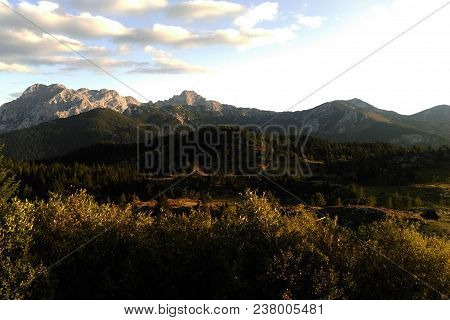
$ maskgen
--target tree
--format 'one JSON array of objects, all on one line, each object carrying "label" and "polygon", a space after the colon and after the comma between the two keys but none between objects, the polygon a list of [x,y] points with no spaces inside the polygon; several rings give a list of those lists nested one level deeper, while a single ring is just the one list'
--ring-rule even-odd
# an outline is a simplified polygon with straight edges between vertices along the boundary
[{"label": "tree", "polygon": [[125,204],[127,201],[126,195],[123,193],[122,193],[119,199],[120,204]]},{"label": "tree", "polygon": [[342,206],[342,199],[339,197],[338,197],[335,202],[335,206],[340,206],[338,207]]},{"label": "tree", "polygon": [[350,189],[350,190],[358,202],[358,204],[364,199],[365,195],[363,187],[361,187],[355,184],[351,184]]},{"label": "tree", "polygon": [[5,161],[0,146],[0,284],[0,299],[24,299],[33,281],[44,272],[43,266],[34,264],[35,260],[31,250],[33,242],[34,222],[35,217],[32,204],[22,202],[16,198],[12,199],[18,189],[19,183],[15,180],[15,176],[6,168]]},{"label": "tree", "polygon": [[394,208],[399,209],[401,206],[401,200],[400,196],[398,192],[395,192],[392,198],[393,206]]},{"label": "tree", "polygon": [[414,206],[417,207],[422,207],[423,205],[423,203],[420,197],[418,195],[414,200]]},{"label": "tree", "polygon": [[367,198],[367,205],[370,206],[376,206],[377,202],[377,200],[375,196],[373,195],[369,195]]},{"label": "tree", "polygon": [[23,190],[23,194],[24,198],[30,199],[32,195],[32,187],[31,187],[26,184],[25,185]]},{"label": "tree", "polygon": [[403,201],[404,206],[406,209],[411,208],[412,204],[412,200],[409,194],[410,193],[408,193],[404,196]]},{"label": "tree", "polygon": [[3,149],[3,146],[0,146],[0,203],[8,201],[17,191],[19,184],[15,179],[15,177],[5,165],[5,160],[2,153]]},{"label": "tree", "polygon": [[326,205],[326,201],[324,195],[320,193],[316,193],[312,196],[311,203],[313,206],[317,206],[322,207]]},{"label": "tree", "polygon": [[393,198],[390,196],[389,195],[386,199],[385,206],[387,208],[393,208]]}]

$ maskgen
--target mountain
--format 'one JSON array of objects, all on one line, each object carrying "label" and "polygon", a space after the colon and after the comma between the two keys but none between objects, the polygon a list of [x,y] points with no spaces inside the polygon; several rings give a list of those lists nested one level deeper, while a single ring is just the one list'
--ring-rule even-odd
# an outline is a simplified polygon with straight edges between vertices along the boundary
[{"label": "mountain", "polygon": [[185,90],[179,95],[174,96],[168,100],[163,101],[159,101],[154,105],[161,106],[179,106],[177,105],[186,106],[199,106],[203,107],[207,110],[217,111],[221,111],[223,105],[217,101],[207,100],[195,92],[193,91],[189,91]]},{"label": "mountain", "polygon": [[450,129],[449,106],[438,106],[411,116],[401,115],[397,113],[380,109],[359,99],[331,101],[309,110],[290,112],[278,112],[236,107],[207,99],[192,91],[184,91],[168,100],[142,104],[130,97],[121,97],[114,91],[104,89],[99,91],[86,89],[70,90],[61,85],[33,85],[24,92],[21,97],[0,107],[0,130],[5,132],[0,135],[0,143],[4,143],[6,155],[16,159],[40,159],[60,156],[78,149],[95,145],[99,143],[135,143],[136,127],[143,124],[162,125],[191,125],[196,126],[213,124],[258,126],[267,128],[273,125],[278,128],[292,126],[299,129],[306,126],[312,129],[312,135],[336,142],[372,142],[379,141],[408,146],[417,145],[428,145],[439,146],[449,144],[450,138]]},{"label": "mountain", "polygon": [[347,101],[335,101],[327,103],[310,110],[303,111],[298,114],[299,120],[303,125],[308,125],[312,127],[312,132],[320,137],[335,141],[348,141],[369,142],[380,141],[404,145],[440,145],[448,142],[447,138],[432,130],[428,130],[422,126],[417,126],[408,116],[404,116],[391,111],[387,111],[379,109],[358,99],[354,99]]},{"label": "mountain", "polygon": [[130,105],[138,105],[141,103],[132,97],[122,97],[116,91],[104,89],[100,90],[93,90],[85,89],[71,90],[60,84],[47,85],[39,84],[35,84],[26,89],[19,98],[0,107],[0,132],[7,132],[19,129],[32,127],[45,122],[60,118],[65,118],[99,108],[109,109],[123,113]]},{"label": "mountain", "polygon": [[381,141],[404,145],[439,145],[446,144],[450,138],[437,128],[430,130],[433,126],[429,121],[420,122],[408,116],[404,116],[391,111],[381,110],[359,99],[354,99],[347,101],[339,100],[326,103],[309,110],[293,112],[276,112],[242,108],[221,104],[219,109],[212,109],[201,104],[207,103],[206,99],[194,93],[186,92],[167,101],[154,104],[145,104],[127,110],[126,114],[140,122],[155,124],[161,123],[174,125],[179,124],[200,125],[205,124],[252,125],[269,127],[270,125],[286,127],[291,126],[298,128],[308,126],[315,136],[338,142],[354,141],[365,142]]},{"label": "mountain", "polygon": [[422,130],[433,132],[450,139],[450,106],[446,105],[441,105],[418,113],[413,115],[409,117],[409,121],[415,126],[424,129]]},{"label": "mountain", "polygon": [[420,121],[427,121],[446,122],[450,122],[450,106],[448,105],[440,105],[424,111],[418,113],[411,116],[412,119]]},{"label": "mountain", "polygon": [[20,160],[32,160],[56,157],[66,154],[81,148],[101,143],[128,144],[136,143],[137,122],[117,112],[106,109],[97,109],[75,116],[67,118],[59,119],[44,123],[34,127],[18,130],[0,135],[0,143],[4,144],[4,154],[9,158]]}]

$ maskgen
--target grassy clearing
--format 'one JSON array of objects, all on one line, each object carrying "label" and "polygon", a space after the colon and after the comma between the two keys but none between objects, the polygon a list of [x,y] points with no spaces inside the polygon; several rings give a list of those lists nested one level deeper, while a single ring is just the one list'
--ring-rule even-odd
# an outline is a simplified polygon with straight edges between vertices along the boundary
[{"label": "grassy clearing", "polygon": [[419,197],[422,201],[424,207],[442,207],[446,208],[450,207],[450,183],[429,183],[427,184],[417,184],[405,186],[365,186],[364,188],[366,192],[379,198],[387,196],[393,196],[397,193],[401,196],[408,194],[413,199]]}]

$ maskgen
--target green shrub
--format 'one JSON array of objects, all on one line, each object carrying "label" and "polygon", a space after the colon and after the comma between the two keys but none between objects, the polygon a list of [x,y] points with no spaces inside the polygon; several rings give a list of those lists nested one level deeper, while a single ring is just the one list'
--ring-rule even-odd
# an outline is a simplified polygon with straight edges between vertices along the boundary
[{"label": "green shrub", "polygon": [[117,299],[380,299],[442,298],[437,292],[447,293],[450,288],[450,254],[448,240],[421,234],[418,229],[395,220],[388,220],[366,225],[355,231],[341,227],[334,220],[321,219],[302,206],[293,209],[293,214],[286,215],[272,196],[251,191],[245,192],[238,203],[224,207],[219,218],[215,218],[200,206],[187,214],[178,215],[164,210],[154,217],[148,213],[134,213],[131,207],[111,204],[99,204],[83,190],[69,196],[52,195],[48,201],[29,202],[16,200],[8,201],[0,205],[0,293],[2,298]]},{"label": "green shrub", "polygon": [[27,293],[34,284],[34,281],[41,276],[45,276],[45,269],[33,254],[32,249],[35,232],[34,228],[35,218],[34,216],[35,208],[33,204],[28,202],[24,202],[14,199],[10,202],[0,204],[0,299],[17,299],[29,297]]},{"label": "green shrub", "polygon": [[324,195],[320,193],[315,193],[312,197],[311,201],[311,205],[315,206],[322,207],[326,205],[326,201]]},{"label": "green shrub", "polygon": [[[434,236],[427,236],[420,233],[416,227],[394,220],[381,221],[361,228],[359,235],[366,244],[360,258],[360,271],[356,275],[361,284],[359,287],[360,295],[367,298],[400,299],[423,299],[444,298],[450,288],[450,247],[447,240]],[[366,282],[366,286],[361,285]]]}]

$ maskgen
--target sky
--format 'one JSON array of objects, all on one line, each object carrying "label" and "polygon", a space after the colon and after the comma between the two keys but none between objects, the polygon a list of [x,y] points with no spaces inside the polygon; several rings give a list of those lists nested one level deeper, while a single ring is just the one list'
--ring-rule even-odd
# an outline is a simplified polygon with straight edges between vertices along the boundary
[{"label": "sky", "polygon": [[[437,105],[450,104],[450,5],[448,0],[383,0],[379,1],[331,0],[227,1],[200,0],[97,0],[24,1],[0,0],[0,105],[17,97],[33,83],[60,83],[69,88],[113,89],[124,95],[131,95],[143,102],[167,99],[184,90],[193,90],[206,98],[237,106],[279,111],[297,111],[311,108],[328,101],[359,98],[382,109],[393,110],[402,114],[412,114]],[[313,92],[374,51],[373,55],[359,64],[306,99]],[[439,8],[443,8],[380,50],[382,46]]]}]

